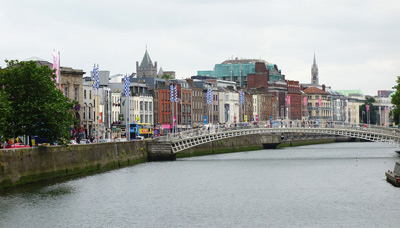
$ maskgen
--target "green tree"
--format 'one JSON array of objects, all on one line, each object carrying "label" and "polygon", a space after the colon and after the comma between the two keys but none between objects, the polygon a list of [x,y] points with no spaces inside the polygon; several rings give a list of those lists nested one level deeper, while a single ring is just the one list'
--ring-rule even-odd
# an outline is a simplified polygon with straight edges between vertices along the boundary
[{"label": "green tree", "polygon": [[368,123],[367,116],[366,105],[369,105],[370,115],[370,124],[376,124],[377,122],[377,114],[375,108],[373,104],[375,101],[376,100],[372,97],[368,97],[370,98],[367,98],[363,105],[360,106],[359,112],[360,122],[363,123]]},{"label": "green tree", "polygon": [[161,78],[164,79],[173,79],[172,75],[164,73]]},{"label": "green tree", "polygon": [[398,76],[396,83],[398,84],[392,88],[397,90],[394,93],[391,98],[391,102],[393,105],[393,109],[390,114],[393,118],[393,121],[394,119],[396,125],[399,125],[400,117],[400,76]]},{"label": "green tree", "polygon": [[[3,127],[7,125],[7,118],[9,118],[11,113],[10,101],[9,103],[8,98],[8,97],[6,93],[2,90],[0,88],[0,138],[4,133],[5,127]],[[0,70],[1,72],[1,68]]]},{"label": "green tree", "polygon": [[9,103],[0,106],[10,106],[9,113],[0,127],[4,130],[2,133],[5,138],[9,138],[26,135],[28,136],[35,135],[49,140],[52,142],[61,142],[64,138],[69,138],[70,128],[74,123],[75,119],[73,109],[73,102],[64,96],[60,90],[56,88],[54,80],[55,76],[53,71],[47,66],[38,66],[34,61],[26,62],[18,62],[17,60],[7,61],[7,68],[0,72],[0,94],[3,93],[8,99]]}]

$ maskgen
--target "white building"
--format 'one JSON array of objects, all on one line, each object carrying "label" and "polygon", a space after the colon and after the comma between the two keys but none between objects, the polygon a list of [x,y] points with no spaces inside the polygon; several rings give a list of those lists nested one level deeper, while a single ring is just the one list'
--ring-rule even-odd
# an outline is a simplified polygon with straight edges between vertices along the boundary
[{"label": "white building", "polygon": [[220,123],[232,124],[239,123],[239,93],[219,87],[218,90],[218,98],[219,116],[219,123]]},{"label": "white building", "polygon": [[144,95],[145,94],[139,94],[141,95],[132,97],[130,106],[134,108],[132,109],[131,107],[130,115],[130,119],[135,122],[144,123],[149,123],[152,125],[154,124],[153,111],[153,98],[152,96],[148,94]]}]

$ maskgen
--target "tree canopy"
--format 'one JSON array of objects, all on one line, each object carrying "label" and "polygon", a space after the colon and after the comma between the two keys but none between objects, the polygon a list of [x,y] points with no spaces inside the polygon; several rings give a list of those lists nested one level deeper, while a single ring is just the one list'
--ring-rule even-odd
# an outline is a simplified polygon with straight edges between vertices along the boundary
[{"label": "tree canopy", "polygon": [[369,105],[370,115],[370,124],[376,124],[377,122],[377,114],[375,108],[373,104],[375,101],[376,100],[372,97],[368,97],[370,98],[367,98],[363,105],[360,106],[359,116],[360,118],[360,122],[364,123],[368,123],[367,116],[366,105]]},{"label": "tree canopy", "polygon": [[24,135],[33,136],[37,136],[47,139],[52,142],[61,142],[64,138],[69,138],[70,128],[74,123],[75,119],[73,111],[73,102],[64,96],[60,89],[56,89],[54,71],[47,66],[38,66],[35,61],[25,62],[19,62],[16,60],[6,61],[8,67],[0,71],[0,115],[5,114],[0,120],[0,124],[1,134],[6,138],[11,138]]},{"label": "tree canopy", "polygon": [[398,125],[400,120],[399,117],[400,119],[400,76],[398,76],[396,83],[398,84],[392,88],[397,90],[395,92],[392,96],[391,99],[391,101],[393,105],[393,109],[390,113],[394,120],[396,125]]},{"label": "tree canopy", "polygon": [[164,79],[173,79],[173,76],[169,74],[165,73],[164,73],[161,78]]}]

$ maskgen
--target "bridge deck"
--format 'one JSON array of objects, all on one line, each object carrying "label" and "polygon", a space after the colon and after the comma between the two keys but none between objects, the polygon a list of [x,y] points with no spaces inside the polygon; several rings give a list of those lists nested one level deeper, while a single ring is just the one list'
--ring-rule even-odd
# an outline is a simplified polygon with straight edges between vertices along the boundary
[{"label": "bridge deck", "polygon": [[334,123],[329,125],[320,125],[314,124],[309,126],[289,125],[277,127],[272,127],[268,125],[249,125],[232,128],[211,128],[210,130],[200,129],[190,130],[168,135],[163,139],[171,142],[173,154],[205,143],[206,143],[232,137],[253,134],[285,134],[289,133],[310,134],[331,135],[351,137],[377,142],[392,143],[399,147],[400,137],[394,129],[385,127],[367,126],[367,127],[358,125],[341,123],[339,124]]}]

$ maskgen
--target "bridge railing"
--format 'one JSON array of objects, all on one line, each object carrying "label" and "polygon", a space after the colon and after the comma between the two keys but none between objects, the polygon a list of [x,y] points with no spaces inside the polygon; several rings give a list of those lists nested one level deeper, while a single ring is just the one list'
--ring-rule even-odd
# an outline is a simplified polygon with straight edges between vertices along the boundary
[{"label": "bridge railing", "polygon": [[175,133],[171,133],[161,139],[162,140],[174,140],[195,137],[205,135],[218,133],[222,132],[239,130],[260,128],[264,129],[267,128],[305,128],[303,129],[312,128],[331,128],[353,130],[366,132],[383,134],[397,136],[397,132],[392,128],[373,125],[359,124],[350,123],[342,122],[333,122],[319,123],[315,121],[284,121],[274,121],[273,123],[267,122],[258,122],[257,124],[251,123],[238,123],[234,125],[208,125],[205,127],[183,131]]}]

